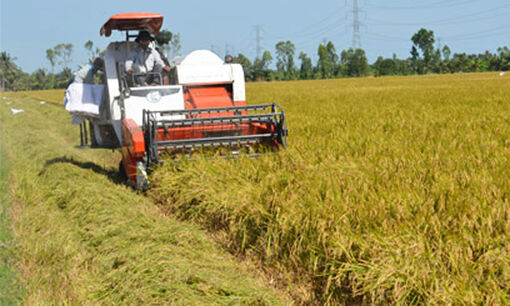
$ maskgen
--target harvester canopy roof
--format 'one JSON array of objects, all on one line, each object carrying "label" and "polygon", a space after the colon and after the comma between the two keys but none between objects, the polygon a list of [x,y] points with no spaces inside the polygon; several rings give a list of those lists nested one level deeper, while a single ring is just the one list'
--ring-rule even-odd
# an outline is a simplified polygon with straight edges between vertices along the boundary
[{"label": "harvester canopy roof", "polygon": [[162,25],[163,20],[163,16],[161,14],[147,13],[134,12],[132,13],[122,13],[111,16],[109,20],[101,27],[100,31],[100,35],[104,35],[108,38],[111,34],[112,30],[142,30],[146,29],[150,31],[153,35],[157,35]]}]

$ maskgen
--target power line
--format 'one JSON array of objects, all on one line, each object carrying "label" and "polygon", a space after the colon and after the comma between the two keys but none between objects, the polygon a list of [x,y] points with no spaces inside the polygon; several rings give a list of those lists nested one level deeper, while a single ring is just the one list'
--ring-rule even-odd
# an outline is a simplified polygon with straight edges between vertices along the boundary
[{"label": "power line", "polygon": [[[342,21],[340,18],[335,19],[337,20],[333,20],[328,24],[326,24],[320,28],[312,29],[311,30],[302,32],[302,33],[291,36],[292,37],[299,39],[309,40],[310,38],[314,38],[323,36],[329,34],[333,34],[333,30],[334,31],[340,30],[341,27],[337,25]],[[272,38],[279,39],[288,39],[288,35],[287,37],[280,37],[272,36]]]},{"label": "power line", "polygon": [[[508,15],[509,14],[504,12],[500,14],[487,16],[483,17],[482,16],[495,11],[501,11],[502,9],[509,8],[509,5],[505,5],[503,6],[495,7],[487,10],[481,11],[474,13],[446,19],[442,19],[433,21],[415,22],[407,22],[391,21],[389,22],[376,19],[369,19],[369,21],[377,22],[377,25],[388,26],[420,26],[425,24],[432,25],[447,25],[467,23],[493,19],[496,17]],[[468,18],[470,17],[477,17],[475,18]]]},{"label": "power line", "polygon": [[478,40],[480,39],[492,37],[507,36],[510,34],[510,31],[506,30],[506,31],[499,32],[495,32],[488,34],[473,36],[457,38],[450,38],[449,41],[455,41]]},{"label": "power line", "polygon": [[466,34],[454,35],[446,37],[450,40],[454,39],[452,40],[468,39],[472,37],[477,38],[481,36],[484,37],[482,36],[497,34],[501,33],[502,32],[497,30],[503,30],[502,34],[503,33],[506,33],[510,27],[510,24],[500,26],[487,29],[478,32],[474,32]]},{"label": "power line", "polygon": [[430,4],[425,5],[411,6],[372,6],[370,7],[376,9],[381,10],[408,10],[429,9],[446,8],[453,7],[465,4],[471,4],[475,1],[471,0],[463,0],[459,1],[454,1],[449,3],[444,1],[435,2]]},{"label": "power line", "polygon": [[[461,41],[478,40],[484,38],[492,37],[496,37],[510,34],[510,32],[508,29],[510,25],[504,25],[500,26],[478,32],[457,35],[447,36],[441,36],[441,43],[444,41],[454,42],[455,41]],[[394,42],[408,42],[411,40],[399,37],[389,36],[385,34],[370,32],[366,33],[370,40],[375,40],[387,42],[393,41]]]},{"label": "power line", "polygon": [[288,33],[284,36],[280,35],[271,35],[271,31],[266,37],[277,39],[288,39],[288,37],[305,37],[316,36],[320,32],[324,32],[333,28],[336,28],[338,24],[342,21],[339,17],[338,13],[335,9],[331,14],[324,18],[312,24],[308,24],[300,30],[294,32]]},{"label": "power line", "polygon": [[406,38],[391,36],[384,34],[372,32],[367,32],[367,35],[372,37],[371,39],[377,40],[390,41],[388,40],[395,41],[404,41],[409,42],[410,40],[410,38]]}]

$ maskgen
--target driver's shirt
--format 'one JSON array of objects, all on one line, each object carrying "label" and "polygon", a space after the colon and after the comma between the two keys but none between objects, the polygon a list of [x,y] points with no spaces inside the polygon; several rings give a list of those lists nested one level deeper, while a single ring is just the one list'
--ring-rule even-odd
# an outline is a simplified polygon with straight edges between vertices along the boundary
[{"label": "driver's shirt", "polygon": [[164,63],[161,58],[159,54],[156,50],[149,47],[145,51],[142,47],[138,46],[136,48],[130,51],[125,64],[125,70],[133,69],[135,73],[161,72],[164,66]]}]

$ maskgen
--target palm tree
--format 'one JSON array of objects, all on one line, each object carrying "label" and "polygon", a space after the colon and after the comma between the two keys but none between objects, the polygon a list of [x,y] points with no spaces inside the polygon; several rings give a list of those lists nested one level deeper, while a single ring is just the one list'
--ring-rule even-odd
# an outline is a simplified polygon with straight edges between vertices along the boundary
[{"label": "palm tree", "polygon": [[12,81],[12,78],[15,74],[16,69],[17,71],[17,67],[14,63],[14,61],[18,58],[14,57],[12,57],[6,52],[4,51],[0,53],[0,89],[3,91],[9,88]]}]

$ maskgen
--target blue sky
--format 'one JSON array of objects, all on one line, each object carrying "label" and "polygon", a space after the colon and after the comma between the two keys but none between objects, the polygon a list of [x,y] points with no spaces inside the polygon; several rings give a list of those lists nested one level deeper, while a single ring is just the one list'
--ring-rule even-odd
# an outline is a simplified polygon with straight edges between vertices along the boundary
[{"label": "blue sky", "polygon": [[[87,54],[83,46],[87,40],[92,40],[96,46],[103,48],[111,41],[122,40],[124,36],[115,33],[109,38],[99,37],[99,28],[112,15],[123,12],[146,12],[161,13],[164,17],[163,28],[181,34],[182,54],[197,49],[211,49],[223,57],[226,50],[232,54],[242,53],[252,60],[256,54],[256,35],[255,26],[260,26],[261,47],[275,55],[274,46],[279,40],[291,40],[296,46],[296,56],[302,51],[311,56],[315,63],[318,44],[331,40],[339,52],[352,46],[352,0],[295,1],[281,0],[236,1],[232,0],[202,1],[192,0],[182,1],[138,0],[108,1],[88,0],[84,1],[60,0],[0,0],[0,49],[17,58],[15,63],[28,73],[41,67],[50,70],[50,65],[45,56],[45,50],[61,43],[72,43],[74,47],[72,69],[76,69],[80,63],[87,61]],[[395,53],[401,58],[408,57],[411,46],[410,37],[422,27],[433,30],[441,45],[448,44],[453,52],[481,53],[488,50],[494,53],[499,46],[510,46],[510,0],[425,0],[417,2],[407,0],[358,0],[360,9],[359,13],[361,44],[371,63],[379,56],[390,57]]]}]

